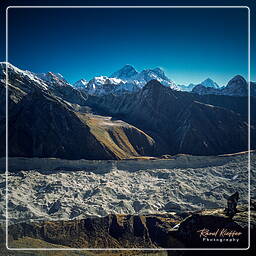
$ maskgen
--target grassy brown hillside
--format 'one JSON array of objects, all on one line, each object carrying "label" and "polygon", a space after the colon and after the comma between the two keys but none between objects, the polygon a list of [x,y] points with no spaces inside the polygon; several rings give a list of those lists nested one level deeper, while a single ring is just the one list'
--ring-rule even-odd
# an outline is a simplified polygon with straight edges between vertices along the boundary
[{"label": "grassy brown hillside", "polygon": [[109,117],[105,117],[94,115],[85,114],[79,113],[75,113],[90,129],[90,131],[99,142],[119,159],[124,159],[141,156],[154,155],[155,151],[155,142],[152,138],[142,131],[135,127],[124,122],[120,120],[113,120]]}]

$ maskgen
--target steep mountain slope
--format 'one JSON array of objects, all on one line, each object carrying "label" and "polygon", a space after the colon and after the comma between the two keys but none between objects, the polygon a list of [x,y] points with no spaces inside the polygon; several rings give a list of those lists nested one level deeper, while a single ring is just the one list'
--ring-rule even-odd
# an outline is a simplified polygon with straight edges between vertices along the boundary
[{"label": "steep mountain slope", "polygon": [[[90,133],[89,127],[84,125],[76,116],[63,102],[59,101],[55,98],[40,91],[36,91],[31,94],[24,97],[15,108],[9,111],[9,127],[8,132],[9,156],[50,157],[57,157],[71,159],[76,159],[83,158],[93,159],[98,157],[103,159],[112,157],[111,153],[104,149],[100,144]],[[5,135],[2,131],[1,134],[1,139],[3,139]],[[5,155],[1,147],[1,149],[1,156]]]},{"label": "steep mountain slope", "polygon": [[[9,128],[8,132],[9,148],[9,156],[48,157],[56,157],[68,159],[114,159],[134,157],[146,154],[147,155],[154,154],[154,140],[143,132],[136,128],[123,122],[122,123],[114,122],[110,120],[104,122],[101,118],[90,117],[86,114],[74,112],[66,103],[44,92],[37,90],[30,94],[26,95],[15,105],[9,111]],[[4,141],[5,135],[5,124],[1,121],[0,130],[1,141]],[[5,149],[3,143],[0,148],[1,157],[5,155]]]},{"label": "steep mountain slope", "polygon": [[73,87],[77,89],[82,89],[87,85],[88,81],[84,79],[81,79],[79,80],[73,84]]},{"label": "steep mountain slope", "polygon": [[[201,95],[196,95],[195,93],[196,100],[203,103],[208,104],[228,109],[240,114],[242,118],[246,121],[248,120],[248,97],[246,96],[240,97],[242,96],[238,96],[218,95],[211,94]],[[251,113],[251,118],[254,122],[256,119],[256,98],[252,96],[250,100],[251,104],[251,109],[250,107]]]},{"label": "steep mountain slope", "polygon": [[[241,151],[247,149],[247,131],[248,127],[244,118],[239,114],[227,109],[202,103],[198,101],[198,96],[188,93],[175,91],[162,85],[157,81],[150,81],[139,93],[131,95],[103,97],[99,99],[95,98],[88,98],[88,104],[105,112],[118,117],[136,126],[144,131],[157,141],[165,142],[166,153],[173,154],[177,153],[202,154],[207,155]],[[254,139],[255,133],[255,127],[252,125],[252,136]]]},{"label": "steep mountain slope", "polygon": [[76,114],[84,123],[90,127],[90,131],[93,136],[106,148],[112,153],[119,159],[127,159],[125,158],[144,156],[153,155],[160,151],[160,148],[157,147],[157,143],[149,136],[145,133],[137,128],[124,122],[120,120],[113,120],[109,117],[104,117],[100,116],[77,113]]},{"label": "steep mountain slope", "polygon": [[246,123],[242,120],[240,116],[231,111],[214,106],[205,104],[195,101],[193,101],[179,117],[174,135],[174,142],[177,147],[175,151],[187,153],[192,153],[199,156],[203,151],[210,155],[232,152],[239,152],[248,148],[247,141],[248,134],[247,131],[248,127]]},{"label": "steep mountain slope", "polygon": [[[8,72],[9,76],[8,83],[8,119],[9,127],[8,131],[9,151],[9,156],[48,157],[57,157],[71,159],[114,159],[135,157],[143,155],[154,155],[156,150],[155,141],[145,133],[135,127],[124,122],[111,120],[106,118],[88,114],[88,108],[76,105],[70,103],[78,102],[84,105],[87,99],[77,90],[73,88],[62,79],[59,81],[60,77],[50,73],[46,75],[42,75],[46,81],[41,79],[29,72],[17,69],[11,65]],[[5,66],[2,64],[0,86],[0,98],[2,103],[5,103],[5,94],[6,90],[5,77]],[[5,141],[5,109],[1,107],[0,118],[0,135],[1,141]],[[0,155],[5,156],[5,143],[0,144]],[[58,90],[63,88],[68,88],[68,91]],[[77,112],[77,109],[83,111]]]},{"label": "steep mountain slope", "polygon": [[[29,71],[25,71],[18,68],[8,63],[8,79],[9,85],[14,86],[21,90],[25,93],[30,93],[38,89],[46,92],[51,93],[56,96],[71,103],[82,105],[85,105],[86,100],[87,96],[82,93],[78,90],[74,89],[60,74],[55,74],[50,72],[43,74],[36,74]],[[5,86],[6,66],[6,62],[0,62],[0,77],[2,86]]]},{"label": "steep mountain slope", "polygon": [[128,64],[124,66],[124,67],[117,71],[112,74],[111,77],[116,78],[118,78],[124,80],[130,80],[140,72],[136,71],[134,67]]},{"label": "steep mountain slope", "polygon": [[38,74],[34,73],[34,75],[42,80],[47,84],[52,87],[55,86],[62,86],[66,87],[71,85],[66,81],[62,75],[58,73],[56,74],[52,72],[48,72],[46,73],[42,73]]}]

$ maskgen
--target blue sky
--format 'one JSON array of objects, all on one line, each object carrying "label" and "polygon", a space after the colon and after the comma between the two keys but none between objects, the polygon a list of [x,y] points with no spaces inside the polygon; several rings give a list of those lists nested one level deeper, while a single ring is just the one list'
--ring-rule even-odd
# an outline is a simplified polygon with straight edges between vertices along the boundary
[{"label": "blue sky", "polygon": [[18,67],[36,72],[44,72],[51,71],[61,73],[68,81],[72,83],[82,78],[89,79],[98,75],[109,75],[126,64],[131,64],[139,71],[146,68],[161,67],[172,80],[179,84],[197,83],[208,77],[212,78],[221,85],[225,85],[234,75],[241,74],[247,78],[247,9],[9,9],[9,61]]}]

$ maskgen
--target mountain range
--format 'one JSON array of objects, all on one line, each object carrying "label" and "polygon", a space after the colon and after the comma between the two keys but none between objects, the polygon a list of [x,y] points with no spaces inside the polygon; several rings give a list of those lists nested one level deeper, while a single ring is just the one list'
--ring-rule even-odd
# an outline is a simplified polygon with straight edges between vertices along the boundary
[{"label": "mountain range", "polygon": [[[175,89],[174,84],[160,69],[146,70],[139,73],[129,65],[113,74],[110,78],[100,77],[88,82],[84,81],[85,88],[76,88],[70,84],[59,74],[52,73],[40,74],[21,70],[9,64],[8,69],[8,124],[9,156],[44,157],[57,157],[67,159],[124,159],[145,156],[155,156],[172,155],[181,153],[197,155],[214,155],[232,153],[247,150],[248,125],[247,120],[247,110],[248,102],[247,97],[236,95],[243,94],[248,88],[247,82],[239,76],[232,79],[225,88],[205,87],[214,90],[225,91],[225,95],[201,93],[196,92],[198,85],[190,93]],[[4,104],[6,85],[5,81],[6,63],[0,63],[0,99]],[[255,148],[255,98],[252,96],[251,147]],[[5,113],[3,109],[0,113],[0,138],[4,142],[5,134]],[[0,155],[5,156],[5,145],[1,144],[0,149]],[[209,85],[212,82],[208,79],[205,83]],[[128,88],[134,88],[134,90],[125,90]],[[119,84],[120,80],[127,81]],[[121,85],[124,90],[120,90]]]},{"label": "mountain range", "polygon": [[[220,87],[216,82],[209,78],[206,79],[200,83],[198,84],[202,85],[205,88],[211,88],[220,89]],[[193,88],[197,86],[197,84],[191,83],[188,85],[178,85],[182,91],[187,91],[189,92],[193,90]]]},{"label": "mountain range", "polygon": [[[110,77],[104,76],[99,76],[95,77],[88,81],[84,79],[79,80],[72,85],[75,88],[85,92],[90,95],[95,95],[120,94],[127,92],[136,92],[145,86],[145,84],[151,80],[156,80],[165,86],[178,91],[183,91],[192,92],[200,94],[213,94],[222,95],[243,96],[247,96],[248,92],[248,88],[246,80],[241,76],[235,76],[232,80],[236,79],[235,84],[237,84],[241,79],[240,89],[230,87],[231,80],[227,86],[220,86],[214,81],[210,78],[208,78],[198,84],[181,85],[177,84],[169,78],[168,78],[164,72],[161,68],[145,69],[139,72],[131,65],[128,64],[119,70],[113,73]],[[256,87],[255,83],[251,83],[251,95],[256,97]]]},{"label": "mountain range", "polygon": [[180,90],[179,86],[178,86],[171,80],[167,77],[162,69],[158,68],[150,69],[146,69],[140,72],[136,71],[134,67],[130,65],[126,65],[119,70],[115,72],[109,77],[105,76],[101,76],[95,77],[88,82],[84,79],[77,81],[73,86],[82,90],[91,95],[105,95],[110,93],[119,94],[126,92],[134,92],[139,90],[148,82],[153,79],[157,80],[166,86],[176,90]]},{"label": "mountain range", "polygon": [[[192,92],[203,95],[211,94],[220,95],[239,96],[248,96],[248,83],[242,76],[238,75],[234,77],[228,82],[227,86],[220,88],[210,87],[206,87],[202,84],[196,85],[192,90]],[[256,83],[252,82],[250,82],[250,95],[255,96],[256,96]]]}]

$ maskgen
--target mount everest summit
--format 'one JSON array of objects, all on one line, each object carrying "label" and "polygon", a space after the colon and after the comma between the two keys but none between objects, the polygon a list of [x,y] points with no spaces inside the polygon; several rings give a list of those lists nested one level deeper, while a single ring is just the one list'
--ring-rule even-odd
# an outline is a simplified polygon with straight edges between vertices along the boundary
[{"label": "mount everest summit", "polygon": [[105,95],[111,93],[115,94],[125,92],[134,92],[140,90],[145,84],[151,80],[156,80],[166,86],[171,88],[175,90],[180,90],[179,86],[176,85],[172,80],[167,77],[162,69],[158,68],[150,69],[146,69],[140,72],[136,71],[136,69],[132,66],[127,64],[122,68],[114,73],[109,77],[105,76],[101,76],[95,77],[86,83],[84,79],[77,81],[74,85],[74,87],[78,88],[85,91],[91,95]]}]

